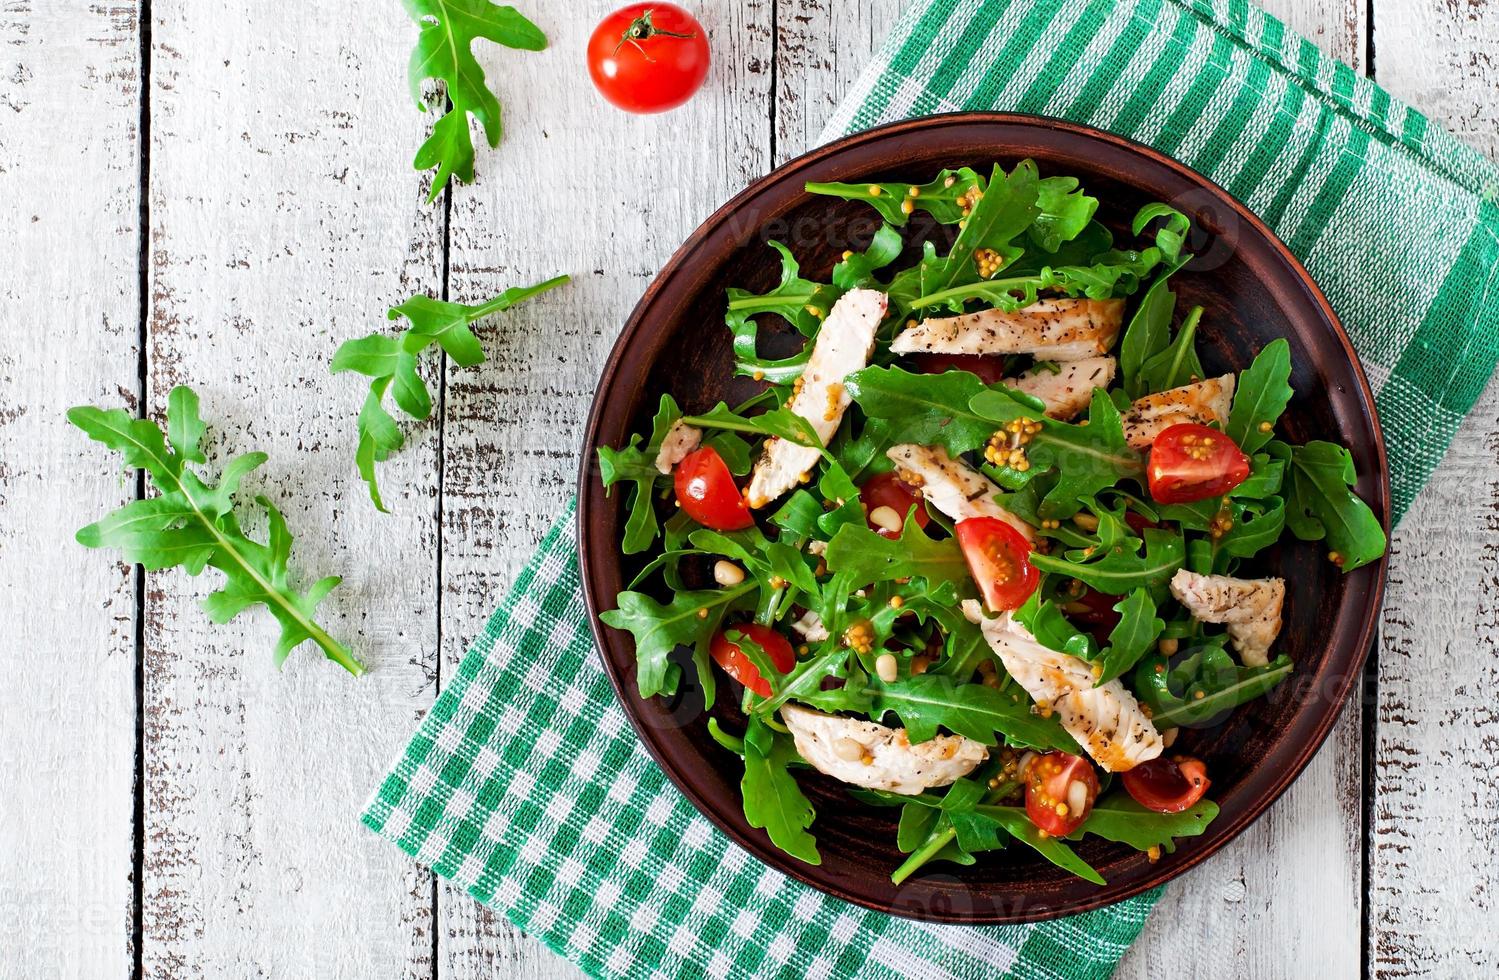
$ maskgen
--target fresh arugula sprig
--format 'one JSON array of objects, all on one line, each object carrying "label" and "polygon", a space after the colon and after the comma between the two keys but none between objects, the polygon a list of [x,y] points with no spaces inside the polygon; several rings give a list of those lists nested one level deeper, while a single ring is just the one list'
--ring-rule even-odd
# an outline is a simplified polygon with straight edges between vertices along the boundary
[{"label": "fresh arugula sprig", "polygon": [[441,110],[430,137],[420,147],[412,164],[417,171],[437,167],[429,201],[435,200],[453,175],[466,184],[474,180],[475,151],[470,131],[469,115],[480,121],[491,149],[499,145],[502,130],[500,101],[486,84],[485,72],[471,51],[474,40],[483,38],[513,49],[536,51],[546,48],[547,39],[538,27],[512,7],[495,5],[487,0],[404,0],[407,11],[421,30],[410,60],[408,75],[413,98],[421,112],[438,111],[439,101],[424,99],[423,86],[430,79],[444,84],[447,107]]},{"label": "fresh arugula sprig", "polygon": [[355,462],[377,509],[386,512],[376,478],[375,465],[386,460],[404,445],[405,437],[382,402],[389,391],[400,408],[413,419],[426,420],[433,410],[433,398],[417,369],[419,354],[436,343],[460,366],[474,366],[486,360],[483,349],[470,326],[485,317],[510,308],[569,281],[569,276],[560,276],[532,286],[511,288],[486,302],[471,306],[416,295],[388,311],[388,319],[406,318],[410,326],[398,335],[375,333],[342,343],[329,367],[333,374],[351,371],[371,378],[370,390],[358,418],[359,442]]},{"label": "fresh arugula sprig", "polygon": [[1351,453],[1344,447],[1326,441],[1314,441],[1292,448],[1291,465],[1287,477],[1286,524],[1299,539],[1307,541],[1326,541],[1333,561],[1346,573],[1378,559],[1386,552],[1387,540],[1382,524],[1367,503],[1351,491],[1358,478]]},{"label": "fresh arugula sprig", "polygon": [[254,605],[264,605],[282,627],[273,655],[279,667],[302,642],[314,642],[327,657],[358,677],[366,669],[314,619],[317,606],[342,581],[336,576],[325,577],[301,592],[290,584],[291,535],[279,510],[263,495],[255,499],[267,516],[269,529],[267,542],[254,541],[242,531],[235,509],[240,481],[267,461],[266,454],[252,451],[227,462],[215,487],[187,467],[207,462],[200,443],[207,431],[199,413],[199,399],[191,389],[180,385],[169,393],[166,432],[150,419],[135,419],[122,410],[78,406],[67,413],[68,420],[93,439],[122,454],[127,467],[145,470],[159,495],[133,501],[102,520],[76,532],[79,543],[89,548],[112,547],[120,549],[126,559],[152,572],[178,566],[195,576],[210,566],[224,573],[224,585],[205,599],[204,607],[213,623],[225,623]]},{"label": "fresh arugula sprig", "polygon": [[814,282],[802,277],[799,264],[789,248],[776,240],[769,245],[779,254],[781,261],[781,279],[768,293],[758,294],[736,287],[728,288],[725,321],[731,332],[737,374],[757,377],[778,384],[789,384],[800,375],[811,353],[811,344],[807,345],[797,354],[781,359],[762,358],[758,351],[759,324],[757,318],[765,314],[778,315],[788,322],[804,337],[812,337],[843,291],[842,287]]},{"label": "fresh arugula sprig", "polygon": [[815,839],[808,830],[815,818],[815,810],[788,769],[801,760],[790,737],[776,733],[764,719],[751,715],[743,740],[745,773],[741,785],[745,815],[751,826],[766,830],[773,844],[786,853],[808,864],[817,865],[822,863]]},{"label": "fresh arugula sprig", "polygon": [[1261,667],[1247,667],[1238,665],[1224,648],[1225,635],[1206,638],[1201,646],[1172,659],[1157,653],[1144,657],[1135,669],[1134,685],[1137,695],[1151,707],[1153,723],[1160,729],[1176,726],[1203,726],[1213,722],[1231,709],[1265,694],[1281,683],[1294,669],[1291,660],[1283,654]]}]

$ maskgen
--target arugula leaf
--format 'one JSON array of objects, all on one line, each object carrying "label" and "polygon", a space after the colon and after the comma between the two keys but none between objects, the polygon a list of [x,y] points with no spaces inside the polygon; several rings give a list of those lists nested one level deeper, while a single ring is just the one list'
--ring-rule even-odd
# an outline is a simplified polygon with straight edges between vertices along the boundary
[{"label": "arugula leaf", "polygon": [[1197,650],[1182,656],[1173,668],[1168,658],[1159,654],[1147,656],[1136,667],[1133,686],[1136,692],[1152,709],[1152,722],[1160,729],[1176,726],[1199,726],[1212,722],[1224,713],[1273,689],[1291,673],[1294,665],[1284,653],[1263,667],[1243,667],[1234,662],[1223,646],[1224,637],[1218,636]]},{"label": "arugula leaf", "polygon": [[1013,615],[1042,645],[1050,649],[1091,661],[1096,655],[1096,644],[1092,636],[1085,632],[1077,630],[1067,619],[1055,602],[1041,598],[1042,589],[1037,588]]},{"label": "arugula leaf", "polygon": [[330,370],[333,374],[350,371],[372,378],[368,396],[358,418],[359,445],[356,454],[357,467],[378,510],[386,512],[376,481],[375,465],[386,460],[404,445],[404,437],[383,404],[384,395],[393,387],[396,404],[413,419],[425,420],[434,406],[425,382],[417,372],[418,355],[436,343],[460,366],[475,366],[485,359],[482,347],[469,327],[482,318],[510,308],[569,281],[570,276],[560,276],[532,286],[511,288],[483,304],[467,305],[441,301],[418,295],[387,311],[389,320],[404,317],[410,325],[399,335],[372,334],[343,343],[332,359]]},{"label": "arugula leaf", "polygon": [[817,865],[821,863],[815,839],[808,831],[815,818],[815,811],[787,767],[800,759],[789,737],[779,735],[757,716],[751,714],[744,738],[745,773],[741,785],[745,814],[751,826],[766,830],[771,842],[784,852],[808,864]]},{"label": "arugula leaf", "polygon": [[632,435],[628,444],[617,450],[603,446],[598,448],[601,480],[606,491],[620,481],[634,484],[621,548],[624,554],[633,554],[646,550],[655,539],[659,529],[653,498],[658,482],[671,480],[656,468],[655,460],[667,433],[681,415],[676,402],[668,395],[662,395],[653,424],[652,437],[644,448],[640,448],[640,435]]},{"label": "arugula leaf", "polygon": [[1112,607],[1122,618],[1110,633],[1109,644],[1098,658],[1103,670],[1094,686],[1107,683],[1135,666],[1142,657],[1152,650],[1165,627],[1165,621],[1156,616],[1157,606],[1148,589],[1141,587],[1133,590]]},{"label": "arugula leaf", "polygon": [[1064,243],[1076,239],[1091,222],[1098,207],[1098,200],[1082,191],[1077,178],[1066,176],[1054,176],[1039,180],[1037,202],[1039,213],[1028,231],[1029,238],[1047,253],[1056,253]]},{"label": "arugula leaf", "polygon": [[1250,474],[1240,485],[1228,492],[1230,497],[1245,499],[1261,499],[1280,493],[1283,484],[1286,468],[1289,462],[1291,453],[1289,446],[1278,442],[1266,447],[1268,451],[1253,453]]},{"label": "arugula leaf", "polygon": [[1260,500],[1241,501],[1230,499],[1228,503],[1228,515],[1232,522],[1230,530],[1213,540],[1215,570],[1219,575],[1226,571],[1228,559],[1251,557],[1279,540],[1285,525],[1285,504],[1280,496],[1271,496]]},{"label": "arugula leaf", "polygon": [[1250,366],[1240,374],[1226,432],[1245,454],[1252,455],[1273,438],[1273,427],[1294,393],[1289,384],[1291,365],[1289,343],[1283,338],[1278,338],[1261,349]]},{"label": "arugula leaf", "polygon": [[1204,309],[1198,305],[1190,311],[1173,339],[1165,348],[1145,362],[1139,370],[1138,382],[1142,389],[1142,395],[1165,391],[1182,386],[1205,377],[1205,373],[1195,348],[1195,334]]},{"label": "arugula leaf", "polygon": [[[1028,159],[1020,162],[1008,176],[997,164],[986,188],[961,225],[961,229],[948,255],[939,260],[924,260],[920,266],[920,288],[925,297],[941,296],[949,289],[977,282],[980,276],[974,254],[981,248],[995,251],[1006,264],[1018,258],[1022,250],[1010,243],[1028,229],[1039,213],[1036,203],[1039,192],[1039,176],[1035,162]],[[956,310],[961,310],[962,300],[951,302],[945,300],[918,302],[917,306],[929,306],[946,301]]]},{"label": "arugula leaf", "polygon": [[[942,446],[955,456],[984,445],[1000,423],[1016,418],[1037,418],[1044,413],[1003,385],[986,385],[974,374],[956,369],[937,374],[915,374],[897,367],[871,366],[847,375],[844,382],[847,391],[869,417],[882,420],[889,427],[885,435],[891,445],[901,443]],[[987,392],[995,396],[985,403],[987,415],[975,410],[975,398]]]},{"label": "arugula leaf", "polygon": [[946,675],[927,673],[898,680],[890,685],[871,677],[868,687],[872,705],[871,717],[878,717],[887,711],[897,714],[906,726],[911,742],[920,743],[935,737],[939,726],[988,745],[997,745],[996,732],[1010,746],[1047,750],[1055,748],[1075,754],[1082,752],[1054,715],[1046,718],[1034,713],[1030,699],[1017,692],[1006,692],[980,684],[961,684]]},{"label": "arugula leaf", "polygon": [[[959,200],[967,202],[975,189],[982,195],[987,186],[985,179],[972,168],[965,167],[954,170],[945,168],[929,184],[909,185],[901,183],[868,183],[808,182],[804,189],[809,193],[865,202],[876,209],[887,223],[898,228],[906,225],[915,209],[926,211],[941,224],[955,224],[963,218],[966,207]],[[916,195],[908,193],[913,185],[916,190]]]},{"label": "arugula leaf", "polygon": [[1357,479],[1352,456],[1345,448],[1326,441],[1314,441],[1292,449],[1291,466],[1287,479],[1287,523],[1298,538],[1309,541],[1326,540],[1331,551],[1339,556],[1338,567],[1347,572],[1376,560],[1385,553],[1387,541],[1382,525],[1367,504],[1351,491]]},{"label": "arugula leaf", "polygon": [[498,99],[487,86],[483,69],[471,51],[474,40],[481,37],[513,49],[536,51],[546,48],[547,40],[539,28],[512,7],[495,5],[486,0],[403,0],[409,14],[421,30],[409,64],[409,84],[418,108],[424,112],[435,110],[423,100],[422,85],[428,78],[443,82],[449,106],[439,117],[430,136],[418,150],[413,165],[417,171],[437,167],[429,202],[436,199],[453,174],[466,184],[474,179],[474,148],[469,128],[470,113],[481,123],[491,149],[498,145],[501,135],[501,109]]},{"label": "arugula leaf", "polygon": [[[696,646],[715,631],[722,613],[731,604],[757,587],[753,580],[731,588],[675,592],[670,602],[664,606],[646,594],[630,591],[621,592],[617,598],[617,608],[600,614],[600,619],[609,626],[631,632],[636,643],[637,684],[641,698],[676,693],[680,672],[668,657],[680,645]],[[713,615],[714,610],[721,614],[717,619]]]},{"label": "arugula leaf", "polygon": [[806,419],[792,411],[784,408],[772,409],[754,416],[746,416],[729,409],[725,402],[721,402],[705,413],[682,418],[685,423],[699,428],[718,429],[764,436],[776,436],[800,445],[823,449],[821,439]]},{"label": "arugula leaf", "polygon": [[813,282],[801,277],[799,264],[789,249],[780,242],[771,240],[770,244],[781,256],[781,280],[777,286],[766,294],[755,294],[737,287],[728,289],[725,321],[731,332],[737,374],[762,377],[776,384],[789,384],[800,375],[811,353],[810,344],[797,354],[780,360],[763,358],[758,353],[758,325],[755,317],[767,313],[781,316],[805,337],[813,337],[820,328],[821,318],[829,312],[843,290],[835,286]]},{"label": "arugula leaf", "polygon": [[1184,565],[1186,559],[1185,546],[1181,533],[1157,528],[1147,528],[1144,532],[1145,554],[1138,553],[1140,538],[1126,538],[1096,558],[1077,552],[1069,552],[1063,557],[1033,553],[1030,561],[1038,569],[1076,578],[1098,591],[1110,595],[1123,595],[1139,587],[1160,591],[1174,573]]},{"label": "arugula leaf", "polygon": [[324,577],[302,592],[291,586],[289,565],[293,539],[279,510],[264,496],[255,499],[267,514],[269,529],[265,544],[244,535],[235,513],[235,495],[243,478],[269,459],[264,453],[246,453],[225,464],[218,486],[207,485],[187,464],[207,462],[199,444],[207,429],[200,417],[198,395],[181,385],[169,393],[166,434],[150,419],[135,419],[122,410],[78,407],[68,410],[67,419],[94,440],[122,454],[128,467],[146,470],[159,496],[134,501],[77,532],[76,540],[86,548],[118,547],[126,560],[153,571],[180,566],[194,577],[210,565],[224,574],[224,585],[205,599],[204,608],[213,622],[223,624],[254,605],[264,605],[282,628],[273,654],[279,667],[302,642],[312,641],[332,660],[357,677],[366,669],[313,619],[317,606],[342,581],[336,576]]},{"label": "arugula leaf", "polygon": [[1174,852],[1176,838],[1200,836],[1218,814],[1219,806],[1204,798],[1183,812],[1166,814],[1148,810],[1124,793],[1116,793],[1096,802],[1087,819],[1068,839],[1077,840],[1088,833],[1144,851],[1157,846]]},{"label": "arugula leaf", "polygon": [[[1003,486],[1016,490],[1043,473],[1054,471],[1058,479],[1037,506],[1039,517],[1058,519],[1074,516],[1083,506],[1081,499],[1113,486],[1123,478],[1137,478],[1143,470],[1141,455],[1126,444],[1120,412],[1104,390],[1095,389],[1086,425],[1076,425],[1044,417],[1032,419],[1042,427],[1023,445],[1027,466],[1023,471],[1009,465],[984,467]],[[998,423],[1013,417],[1014,399],[1004,392],[992,389],[974,396],[970,404],[974,413]]]},{"label": "arugula leaf", "polygon": [[932,539],[917,525],[914,512],[907,516],[900,538],[891,540],[871,530],[863,523],[843,525],[833,537],[824,554],[827,568],[857,586],[909,577],[921,577],[933,585],[950,584],[955,588],[965,588],[969,580],[968,566],[955,538]]},{"label": "arugula leaf", "polygon": [[[1056,866],[1095,884],[1102,885],[1107,883],[1098,872],[1074,853],[1069,846],[1050,836],[1042,836],[1026,814],[1024,808],[993,805],[978,805],[971,810],[972,818],[989,820],[998,825],[1012,837],[1028,845]],[[949,818],[959,816],[954,812]]]},{"label": "arugula leaf", "polygon": [[1170,341],[1170,324],[1175,311],[1176,295],[1169,287],[1169,278],[1174,270],[1167,270],[1158,276],[1145,293],[1124,331],[1118,349],[1119,366],[1122,385],[1127,396],[1132,400],[1147,393],[1141,374],[1144,364],[1156,356],[1167,347]]},{"label": "arugula leaf", "polygon": [[875,233],[868,248],[863,252],[848,252],[834,268],[832,276],[833,284],[841,289],[850,289],[871,285],[878,289],[878,283],[874,281],[874,273],[888,266],[899,257],[904,244],[900,233],[889,224],[882,224],[881,228]]}]

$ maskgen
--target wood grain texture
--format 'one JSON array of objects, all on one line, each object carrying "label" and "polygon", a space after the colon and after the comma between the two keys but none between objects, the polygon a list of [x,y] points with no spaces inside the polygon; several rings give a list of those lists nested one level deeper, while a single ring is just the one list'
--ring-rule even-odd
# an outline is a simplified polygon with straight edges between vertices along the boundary
[{"label": "wood grain texture", "polygon": [[[478,301],[507,286],[569,272],[575,281],[541,300],[493,319],[481,329],[490,361],[478,369],[448,368],[443,501],[443,663],[450,671],[573,491],[582,429],[601,367],[628,312],[667,256],[719,204],[769,168],[772,9],[769,0],[752,0],[700,9],[715,60],[703,93],[681,108],[658,116],[629,116],[609,106],[595,93],[580,60],[593,20],[556,13],[538,18],[551,43],[545,52],[523,55],[482,45],[476,51],[505,102],[510,131],[498,151],[481,155],[479,182],[455,191],[451,222],[451,291],[455,300]],[[441,975],[459,980],[496,974],[555,978],[577,975],[573,968],[462,895],[444,887],[439,900]]]},{"label": "wood grain texture", "polygon": [[[1494,693],[1499,687],[1499,396],[1499,381],[1493,381],[1394,539],[1392,570],[1379,663],[1369,912],[1368,961],[1374,977],[1485,977],[1499,974],[1499,898],[1493,890],[1499,874],[1494,813],[1499,809],[1499,771],[1491,764],[1499,745],[1499,719]],[[1499,7],[1479,0],[1463,3],[1405,0],[1376,6],[1374,29],[1376,71],[1382,84],[1420,108],[1493,159],[1499,159]]]},{"label": "wood grain texture", "polygon": [[294,563],[305,581],[336,570],[347,577],[320,617],[374,669],[357,681],[305,647],[278,673],[270,657],[276,629],[260,609],[225,627],[210,626],[197,603],[212,585],[174,572],[149,576],[146,603],[144,938],[143,975],[149,978],[280,976],[430,977],[431,878],[357,823],[361,805],[433,696],[436,637],[435,431],[418,429],[407,452],[383,469],[390,517],[375,513],[354,470],[355,418],[364,388],[354,377],[329,377],[327,361],[340,341],[373,329],[390,330],[384,307],[412,292],[440,288],[442,209],[428,206],[408,162],[424,131],[403,79],[414,31],[397,4],[371,5],[354,17],[342,6],[285,7],[248,1],[155,0],[152,49],[148,409],[159,413],[172,386],[189,382],[200,392],[215,456],[263,448],[272,459],[246,488],[277,500],[298,540]]},{"label": "wood grain texture", "polygon": [[131,966],[134,753],[135,580],[131,571],[106,553],[87,553],[72,540],[76,528],[130,500],[134,483],[120,480],[114,459],[65,421],[65,409],[82,402],[135,408],[138,305],[138,133],[139,45],[135,5],[7,4],[0,4],[0,249],[7,262],[0,286],[0,601],[6,641],[0,644],[0,936],[0,978],[66,977],[125,978]]}]

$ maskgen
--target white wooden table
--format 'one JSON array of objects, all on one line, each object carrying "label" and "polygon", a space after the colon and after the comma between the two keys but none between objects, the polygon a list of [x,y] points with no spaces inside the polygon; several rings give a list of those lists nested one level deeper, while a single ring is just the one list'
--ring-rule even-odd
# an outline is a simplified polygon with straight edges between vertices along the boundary
[{"label": "white wooden table", "polygon": [[[605,3],[523,2],[553,39],[551,50],[527,56],[482,45],[481,58],[504,99],[508,131],[500,151],[479,153],[480,180],[431,206],[409,161],[427,126],[406,96],[405,64],[415,34],[398,3],[290,4],[268,0],[0,0],[0,202],[4,215],[0,356],[0,978],[242,977],[574,977],[575,970],[365,832],[355,819],[363,800],[573,486],[576,440],[602,362],[625,315],[667,254],[714,207],[754,178],[805,149],[894,19],[900,0],[701,0],[716,62],[705,90],[685,108],[659,118],[629,117],[603,105],[588,84],[580,52]],[[1493,976],[1499,969],[1498,711],[1499,383],[1493,384],[1394,542],[1383,639],[1367,690],[1298,784],[1242,839],[1173,887],[1121,969],[1122,976]],[[345,575],[327,616],[375,670],[357,683],[304,649],[278,675],[268,655],[273,632],[263,615],[212,628],[196,604],[208,585],[175,572],[145,577],[72,543],[72,531],[133,495],[101,451],[63,423],[64,409],[83,402],[162,410],[170,387],[186,381],[201,393],[218,452],[266,449],[273,457],[254,486],[281,501],[299,538],[302,571]],[[490,364],[444,371],[442,412],[383,473],[391,517],[373,511],[351,466],[360,384],[326,373],[338,342],[381,326],[385,307],[419,290],[469,301],[566,270],[572,287],[483,328]],[[1272,11],[1493,155],[1499,153],[1499,10],[1479,0],[1274,0]]]}]

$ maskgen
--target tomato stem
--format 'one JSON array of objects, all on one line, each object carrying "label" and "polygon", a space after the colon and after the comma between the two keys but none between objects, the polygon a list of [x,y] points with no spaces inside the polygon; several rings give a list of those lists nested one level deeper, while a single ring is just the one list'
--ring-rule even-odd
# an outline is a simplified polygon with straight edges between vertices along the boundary
[{"label": "tomato stem", "polygon": [[655,37],[667,37],[683,39],[690,39],[696,37],[696,33],[680,33],[657,28],[652,22],[653,9],[647,9],[623,32],[615,50],[615,54],[627,43],[634,45],[647,62],[655,63],[639,42]]}]

